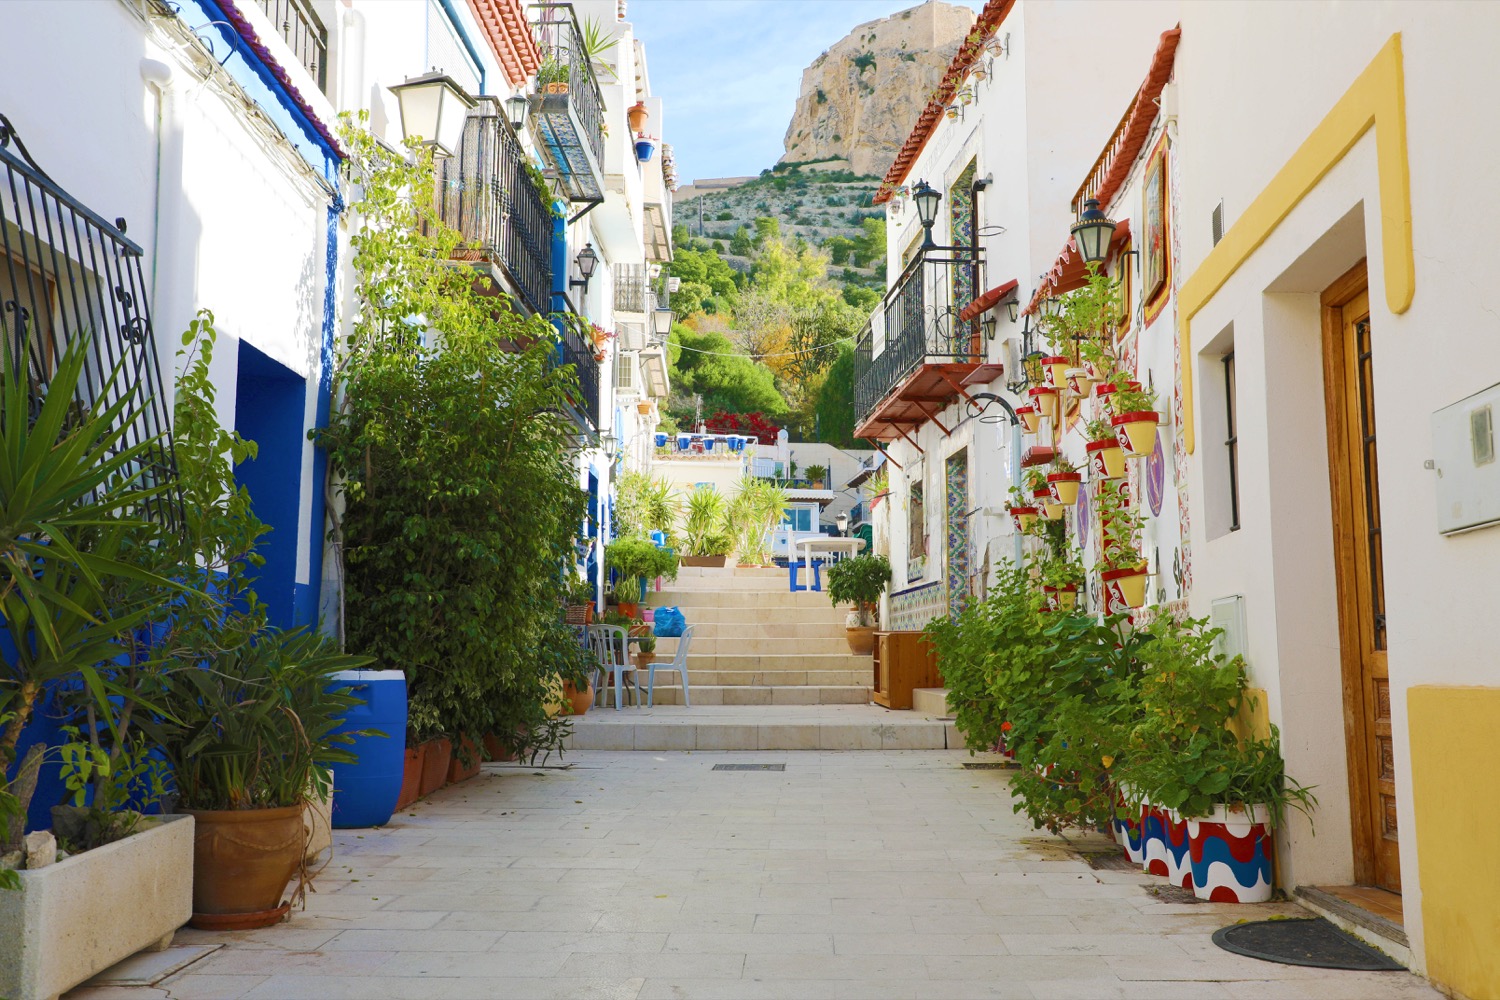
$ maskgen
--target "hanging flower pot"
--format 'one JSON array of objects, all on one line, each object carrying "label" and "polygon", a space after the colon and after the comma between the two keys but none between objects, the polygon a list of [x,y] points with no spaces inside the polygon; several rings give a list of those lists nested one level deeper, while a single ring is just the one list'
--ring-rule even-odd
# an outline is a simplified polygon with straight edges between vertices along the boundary
[{"label": "hanging flower pot", "polygon": [[1035,406],[1027,404],[1016,408],[1016,413],[1022,422],[1024,428],[1027,433],[1036,433],[1039,427],[1041,416],[1037,411]]},{"label": "hanging flower pot", "polygon": [[1062,587],[1044,586],[1043,591],[1047,598],[1049,606],[1055,610],[1071,610],[1076,606],[1077,596],[1077,587],[1073,585],[1068,585]]},{"label": "hanging flower pot", "polygon": [[1104,420],[1112,419],[1114,414],[1111,405],[1111,398],[1115,390],[1115,384],[1111,382],[1101,382],[1093,387],[1093,395],[1097,409]]},{"label": "hanging flower pot", "polygon": [[1105,592],[1106,602],[1106,613],[1112,613],[1116,610],[1137,609],[1145,605],[1147,577],[1147,567],[1143,564],[1139,566],[1105,570],[1100,573],[1100,579]]},{"label": "hanging flower pot", "polygon": [[1227,807],[1219,805],[1206,817],[1186,819],[1190,855],[1192,888],[1197,898],[1217,902],[1262,902],[1271,899],[1272,879],[1271,859],[1273,847],[1269,823],[1269,813],[1265,805],[1255,805],[1247,812],[1244,806]]},{"label": "hanging flower pot", "polygon": [[642,401],[637,403],[637,410],[640,415],[649,415],[651,411],[651,403]]},{"label": "hanging flower pot", "polygon": [[1064,506],[1055,500],[1049,487],[1043,487],[1033,491],[1033,499],[1035,504],[1040,510],[1043,517],[1049,520],[1056,520],[1062,518]]},{"label": "hanging flower pot", "polygon": [[1038,515],[1038,508],[1031,506],[1009,507],[1008,510],[1012,517],[1016,530],[1023,533],[1027,531]]},{"label": "hanging flower pot", "polygon": [[1037,412],[1042,418],[1055,419],[1057,411],[1057,400],[1058,392],[1057,388],[1050,386],[1041,386],[1030,389],[1028,393]]},{"label": "hanging flower pot", "polygon": [[1157,412],[1148,410],[1123,413],[1113,417],[1111,423],[1116,430],[1118,442],[1128,457],[1142,457],[1150,455],[1155,450],[1159,416]]},{"label": "hanging flower pot", "polygon": [[1068,389],[1078,397],[1088,397],[1091,393],[1095,380],[1086,368],[1068,368],[1065,374]]},{"label": "hanging flower pot", "polygon": [[1086,448],[1090,467],[1096,477],[1106,479],[1118,479],[1124,477],[1126,470],[1124,454],[1117,439],[1109,438],[1086,443]]},{"label": "hanging flower pot", "polygon": [[643,134],[638,135],[634,144],[635,151],[638,161],[644,163],[650,161],[656,149],[656,145],[654,141]]},{"label": "hanging flower pot", "polygon": [[627,109],[627,116],[631,132],[642,132],[645,124],[649,117],[649,113],[644,102],[638,102]]},{"label": "hanging flower pot", "polygon": [[1056,502],[1065,506],[1074,506],[1077,502],[1081,481],[1081,474],[1076,472],[1059,472],[1047,474],[1047,480],[1051,495]]},{"label": "hanging flower pot", "polygon": [[1046,373],[1047,384],[1056,389],[1060,389],[1066,385],[1066,372],[1071,365],[1071,359],[1064,356],[1045,356],[1039,360]]}]

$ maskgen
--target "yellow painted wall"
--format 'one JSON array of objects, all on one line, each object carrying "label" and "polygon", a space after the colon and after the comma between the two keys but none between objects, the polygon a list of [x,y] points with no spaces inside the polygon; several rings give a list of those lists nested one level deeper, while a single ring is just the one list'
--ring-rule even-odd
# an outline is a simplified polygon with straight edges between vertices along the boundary
[{"label": "yellow painted wall", "polygon": [[1500,854],[1495,847],[1500,826],[1500,795],[1494,782],[1500,773],[1500,726],[1500,687],[1415,686],[1407,690],[1413,789],[1427,972],[1434,981],[1475,1000],[1500,997]]}]

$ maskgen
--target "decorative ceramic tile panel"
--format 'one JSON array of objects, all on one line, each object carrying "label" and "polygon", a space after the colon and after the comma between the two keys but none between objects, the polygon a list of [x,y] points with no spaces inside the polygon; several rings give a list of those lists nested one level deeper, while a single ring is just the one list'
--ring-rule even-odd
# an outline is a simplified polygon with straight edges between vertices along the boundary
[{"label": "decorative ceramic tile panel", "polygon": [[935,581],[892,594],[889,602],[890,620],[886,628],[893,631],[921,631],[933,619],[948,613],[946,588],[943,583]]},{"label": "decorative ceramic tile panel", "polygon": [[948,457],[946,464],[946,529],[948,614],[956,616],[968,606],[970,595],[969,583],[972,563],[968,514],[969,506],[969,473],[966,449]]}]

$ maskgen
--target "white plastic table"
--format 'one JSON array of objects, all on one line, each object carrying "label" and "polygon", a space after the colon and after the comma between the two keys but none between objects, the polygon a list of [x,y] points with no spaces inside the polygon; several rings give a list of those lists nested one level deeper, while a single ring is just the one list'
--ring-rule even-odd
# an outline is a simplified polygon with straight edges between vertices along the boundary
[{"label": "white plastic table", "polygon": [[810,574],[814,554],[822,552],[844,556],[857,555],[865,546],[865,539],[857,537],[838,537],[825,536],[800,539],[795,544],[801,551],[802,574]]}]

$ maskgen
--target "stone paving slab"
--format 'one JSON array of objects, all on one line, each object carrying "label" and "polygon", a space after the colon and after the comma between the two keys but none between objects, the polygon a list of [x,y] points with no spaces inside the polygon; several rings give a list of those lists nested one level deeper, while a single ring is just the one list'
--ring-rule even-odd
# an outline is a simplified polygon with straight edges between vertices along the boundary
[{"label": "stone paving slab", "polygon": [[[335,832],[336,853],[303,910],[278,927],[239,933],[178,932],[176,944],[223,946],[152,988],[79,988],[70,1000],[153,1000],[506,998],[904,1000],[1149,998],[1155,1000],[1434,1000],[1440,995],[1408,973],[1356,973],[1275,965],[1222,952],[1208,941],[1213,929],[1240,920],[1306,913],[1292,902],[1248,906],[1164,903],[1146,892],[1164,880],[1134,873],[1094,871],[1059,839],[1037,834],[1012,812],[1007,771],[964,769],[966,751],[567,752],[564,768],[486,765],[481,775],[410,807],[383,829]],[[786,771],[712,771],[715,763],[785,762]]]},{"label": "stone paving slab", "polygon": [[909,710],[893,711],[874,704],[783,704],[737,705],[697,704],[693,706],[667,705],[640,708],[629,705],[614,710],[612,688],[608,708],[598,702],[585,716],[575,717],[570,746],[579,750],[644,751],[691,750],[951,750],[963,748],[962,739],[953,723]]}]

